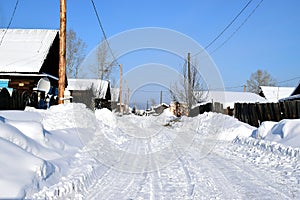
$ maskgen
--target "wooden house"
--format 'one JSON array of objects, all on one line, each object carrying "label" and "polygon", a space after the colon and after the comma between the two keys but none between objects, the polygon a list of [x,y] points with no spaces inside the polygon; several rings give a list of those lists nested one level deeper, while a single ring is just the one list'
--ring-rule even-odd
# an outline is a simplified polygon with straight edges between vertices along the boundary
[{"label": "wooden house", "polygon": [[280,102],[287,101],[291,101],[300,100],[300,81],[297,87],[296,87],[290,95],[289,97],[283,98],[279,100]]},{"label": "wooden house", "polygon": [[156,115],[157,113],[158,115],[164,112],[165,109],[169,108],[169,105],[168,105],[164,103],[157,105],[153,107],[153,109]]},{"label": "wooden house", "polygon": [[27,94],[27,96],[31,95],[34,88],[36,88],[38,83],[41,78],[47,78],[50,82],[51,87],[53,92],[57,91],[58,83],[59,55],[59,30],[30,29],[0,29],[0,36],[4,38],[0,46],[0,80],[7,80],[7,88],[14,91],[14,94]]},{"label": "wooden house", "polygon": [[196,116],[205,112],[213,111],[214,112],[232,115],[234,114],[234,108],[236,103],[266,103],[267,101],[266,99],[254,93],[246,92],[221,91],[204,91],[202,95],[203,97],[203,102],[192,108],[189,114],[189,116]]},{"label": "wooden house", "polygon": [[98,108],[98,109],[102,108],[106,108],[111,109],[111,96],[110,85],[109,81],[106,81],[98,79],[69,79],[68,82],[68,86],[65,90],[70,92],[70,94],[71,102],[82,103],[84,103],[88,108],[93,109]]},{"label": "wooden house", "polygon": [[290,96],[295,89],[294,87],[284,87],[266,86],[260,86],[260,91],[259,95],[266,99],[269,102],[278,102],[279,100]]}]

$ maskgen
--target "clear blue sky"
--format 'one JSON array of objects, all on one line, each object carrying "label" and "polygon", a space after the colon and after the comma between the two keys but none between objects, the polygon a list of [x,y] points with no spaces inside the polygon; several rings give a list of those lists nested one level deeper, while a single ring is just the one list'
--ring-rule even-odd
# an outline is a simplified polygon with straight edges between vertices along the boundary
[{"label": "clear blue sky", "polygon": [[[221,48],[214,52],[211,56],[221,73],[226,87],[240,86],[245,84],[251,73],[259,69],[267,70],[276,80],[280,82],[300,76],[300,0],[264,0],[260,6],[236,34]],[[118,1],[114,0],[106,1],[94,0],[108,38],[119,33],[130,29],[146,27],[159,27],[172,29],[187,35],[203,46],[207,45],[221,32],[246,4],[249,0],[194,0],[188,1],[160,0],[142,1],[138,0]],[[20,0],[10,28],[40,28],[59,29],[59,1]],[[87,53],[95,47],[101,39],[102,35],[90,0],[67,0],[67,29],[73,28],[87,45]],[[261,0],[253,0],[249,6],[219,39],[208,49],[209,53],[223,43],[240,25]],[[16,0],[0,0],[0,25],[3,29],[8,25]],[[126,59],[124,65],[125,72],[139,64],[143,64],[144,60],[138,61],[142,56],[140,55],[132,60]],[[278,84],[284,86],[295,86],[299,79]],[[177,69],[182,63],[175,61],[171,64]],[[164,61],[151,58],[149,62],[165,63]],[[240,87],[227,90],[242,91]]]}]

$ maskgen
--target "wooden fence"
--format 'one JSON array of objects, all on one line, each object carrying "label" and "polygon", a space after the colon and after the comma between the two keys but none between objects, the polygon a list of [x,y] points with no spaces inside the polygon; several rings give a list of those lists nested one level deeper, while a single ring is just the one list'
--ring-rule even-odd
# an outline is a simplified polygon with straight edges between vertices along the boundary
[{"label": "wooden fence", "polygon": [[213,102],[215,103],[209,103],[195,107],[194,108],[190,110],[189,115],[190,117],[194,117],[205,112],[213,112],[225,114],[232,116],[233,116],[233,109],[228,108],[226,109],[223,108],[223,104],[218,102]]},{"label": "wooden fence", "polygon": [[37,95],[36,93],[32,93],[31,95],[26,91],[25,91],[21,93],[14,89],[11,96],[10,94],[6,88],[2,88],[0,92],[0,110],[24,110],[24,109],[27,105],[35,107],[37,107]]},{"label": "wooden fence", "polygon": [[234,117],[241,121],[257,127],[259,126],[261,122],[266,121],[275,121],[277,122],[283,119],[295,119],[300,118],[300,101],[283,101],[285,102],[273,103],[235,103],[234,110]]}]

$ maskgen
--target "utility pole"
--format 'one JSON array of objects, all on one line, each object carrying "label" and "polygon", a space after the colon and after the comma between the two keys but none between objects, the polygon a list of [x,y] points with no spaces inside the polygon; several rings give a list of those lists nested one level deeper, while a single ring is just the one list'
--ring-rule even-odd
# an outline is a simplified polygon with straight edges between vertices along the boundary
[{"label": "utility pole", "polygon": [[162,104],[162,90],[160,93],[160,104]]},{"label": "utility pole", "polygon": [[127,80],[125,78],[125,86],[124,90],[125,88],[124,93],[124,113],[127,114],[127,97],[128,93],[126,91],[127,84]]},{"label": "utility pole", "polygon": [[122,64],[119,65],[120,69],[120,92],[119,96],[120,102],[120,114],[124,113],[123,112],[122,105]]},{"label": "utility pole", "polygon": [[128,86],[128,82],[126,80],[127,92],[127,100],[128,104],[127,113],[128,114],[130,103],[130,90]]},{"label": "utility pole", "polygon": [[187,101],[188,105],[189,110],[190,109],[192,105],[192,101],[191,97],[192,99],[191,82],[191,75],[190,60],[190,53],[188,53],[188,55],[187,59],[188,65],[187,64],[188,68],[188,103]]},{"label": "utility pole", "polygon": [[66,0],[60,0],[60,29],[59,52],[59,71],[58,90],[58,104],[63,104],[64,102],[64,92],[65,88],[66,68]]}]

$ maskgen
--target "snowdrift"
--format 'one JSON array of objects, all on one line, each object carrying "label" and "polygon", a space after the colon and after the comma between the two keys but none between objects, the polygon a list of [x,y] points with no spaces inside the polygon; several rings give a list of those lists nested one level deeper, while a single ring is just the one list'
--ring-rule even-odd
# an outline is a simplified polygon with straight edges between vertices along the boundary
[{"label": "snowdrift", "polygon": [[[0,124],[0,144],[1,148],[0,155],[0,164],[1,168],[0,173],[0,186],[1,190],[0,195],[1,198],[23,198],[25,194],[25,187],[32,187],[31,182],[43,180],[50,176],[54,171],[54,165],[39,157],[41,152],[48,153],[43,146],[45,137],[43,128],[40,122],[36,122],[36,120],[40,120],[39,115],[28,113],[10,112],[9,114],[0,112],[0,115],[17,119],[22,119],[20,120],[14,120],[1,117]],[[20,116],[26,117],[26,123]]]},{"label": "snowdrift", "polygon": [[[44,182],[51,177],[53,181],[60,178],[61,174],[68,170],[70,162],[75,159],[76,152],[84,146],[77,132],[89,126],[95,122],[94,114],[83,105],[79,104],[71,104],[69,105],[54,106],[48,110],[37,110],[33,108],[26,108],[26,111],[0,111],[0,170],[0,199],[18,199],[23,198],[29,193],[33,193],[40,190]],[[93,131],[84,130],[87,134]]]},{"label": "snowdrift", "polygon": [[269,121],[263,122],[259,128],[255,131],[253,132],[252,137],[269,141],[279,143],[296,148],[300,148],[300,119],[284,119],[279,122],[275,122]]}]

